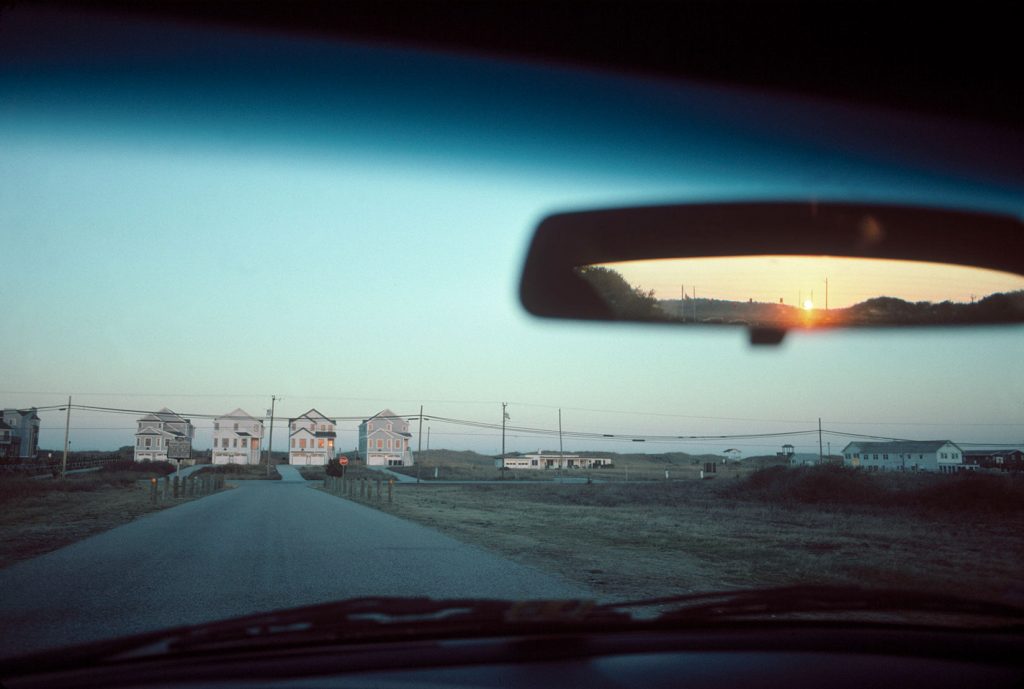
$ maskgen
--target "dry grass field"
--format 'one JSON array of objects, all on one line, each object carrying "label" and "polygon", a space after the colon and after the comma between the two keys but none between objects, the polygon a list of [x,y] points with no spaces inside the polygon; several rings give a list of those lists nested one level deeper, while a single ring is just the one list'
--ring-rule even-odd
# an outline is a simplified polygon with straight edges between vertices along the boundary
[{"label": "dry grass field", "polygon": [[0,542],[0,568],[43,554],[131,521],[145,514],[182,503],[185,498],[154,505],[143,480],[162,475],[164,471],[152,471],[140,465],[136,470],[118,470],[116,466],[109,470],[69,475],[65,480],[35,479],[19,476],[4,476],[0,482],[0,528],[5,536]]},{"label": "dry grass field", "polygon": [[903,587],[999,597],[1024,595],[1018,574],[1024,570],[1024,482],[1004,477],[905,476],[900,479],[826,468],[822,470],[768,470],[744,479],[593,484],[404,485],[397,490],[394,503],[380,508],[545,570],[552,571],[608,597],[645,597],[730,588],[819,583]]},{"label": "dry grass field", "polygon": [[238,464],[208,465],[198,473],[207,474],[219,474],[224,476],[225,480],[280,480],[282,476],[276,471],[276,466],[271,466],[269,477],[265,463],[261,465],[242,465]]}]

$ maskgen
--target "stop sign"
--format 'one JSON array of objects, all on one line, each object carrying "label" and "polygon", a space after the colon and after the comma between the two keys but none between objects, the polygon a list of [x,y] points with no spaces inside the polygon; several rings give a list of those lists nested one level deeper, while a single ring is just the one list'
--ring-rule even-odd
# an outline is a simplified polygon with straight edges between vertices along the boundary
[{"label": "stop sign", "polygon": [[339,464],[343,466],[348,464],[349,462],[348,458],[346,456],[342,456],[339,460]]}]

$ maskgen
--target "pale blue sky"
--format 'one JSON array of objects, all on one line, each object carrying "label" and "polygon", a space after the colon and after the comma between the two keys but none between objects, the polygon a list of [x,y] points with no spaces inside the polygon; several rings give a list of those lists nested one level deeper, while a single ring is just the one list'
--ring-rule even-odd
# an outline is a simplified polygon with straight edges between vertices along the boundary
[{"label": "pale blue sky", "polygon": [[[820,415],[831,429],[915,438],[948,437],[961,442],[1024,442],[1024,366],[1019,355],[1022,329],[902,334],[820,334],[792,337],[781,349],[751,350],[741,330],[693,336],[668,329],[539,322],[517,304],[517,279],[531,230],[547,212],[574,208],[732,198],[846,198],[937,203],[1022,214],[1021,176],[958,166],[972,151],[932,152],[913,140],[913,124],[898,119],[888,128],[820,108],[830,123],[800,126],[782,105],[762,106],[747,96],[651,82],[637,86],[620,79],[343,46],[239,36],[226,44],[194,29],[122,48],[96,27],[109,58],[76,27],[38,28],[30,15],[0,22],[0,40],[25,33],[71,48],[43,66],[23,44],[0,64],[0,180],[0,235],[3,245],[0,405],[21,407],[56,403],[69,393],[83,404],[217,414],[241,406],[258,415],[276,392],[284,417],[316,406],[327,414],[365,416],[382,408],[496,422],[506,400],[515,424],[555,428],[560,405],[566,429],[605,433],[720,434],[812,428]],[[132,417],[75,413],[72,447],[114,447],[132,442]],[[500,435],[434,424],[431,446],[499,451]],[[647,450],[772,450],[781,442],[713,441],[642,446]],[[61,445],[62,414],[46,412],[42,445]],[[509,450],[554,446],[551,441],[511,436]],[[344,422],[340,444],[353,444],[356,422]],[[215,55],[216,69],[187,68]],[[637,444],[617,443],[607,449],[637,450]],[[210,442],[202,422],[198,446]],[[806,450],[818,439],[794,442]]]}]

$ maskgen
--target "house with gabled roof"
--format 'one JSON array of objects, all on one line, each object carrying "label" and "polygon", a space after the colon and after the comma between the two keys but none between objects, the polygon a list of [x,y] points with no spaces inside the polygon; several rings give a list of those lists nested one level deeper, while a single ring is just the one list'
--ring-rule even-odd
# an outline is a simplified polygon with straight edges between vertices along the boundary
[{"label": "house with gabled roof", "polygon": [[135,437],[134,457],[135,461],[167,461],[168,441],[176,439],[184,439],[193,440],[195,435],[195,429],[190,419],[185,418],[165,407],[156,412],[145,415],[137,420],[137,430]]},{"label": "house with gabled roof", "polygon": [[37,457],[40,420],[35,407],[27,409],[3,409],[0,413],[0,458],[11,459],[32,459]]},{"label": "house with gabled roof", "polygon": [[289,463],[293,465],[326,465],[335,455],[336,421],[328,418],[316,409],[311,409],[300,416],[289,420]]},{"label": "house with gabled roof", "polygon": [[367,466],[413,466],[413,456],[409,446],[411,435],[408,422],[404,418],[396,416],[390,409],[385,409],[359,424],[359,452],[365,459]]},{"label": "house with gabled roof", "polygon": [[239,407],[227,414],[214,419],[212,458],[212,464],[259,464],[264,425],[262,421],[252,416]]},{"label": "house with gabled roof", "polygon": [[945,473],[955,473],[966,470],[973,470],[975,466],[964,463],[964,451],[950,440],[920,441],[851,442],[842,451],[844,465],[874,471],[927,471]]}]

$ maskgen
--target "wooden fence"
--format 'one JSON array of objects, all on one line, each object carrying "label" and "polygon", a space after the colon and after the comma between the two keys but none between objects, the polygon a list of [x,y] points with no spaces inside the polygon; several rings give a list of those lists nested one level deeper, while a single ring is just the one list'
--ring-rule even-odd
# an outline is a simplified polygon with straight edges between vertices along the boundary
[{"label": "wooden fence", "polygon": [[370,479],[366,477],[358,478],[352,478],[332,476],[327,476],[324,480],[324,487],[326,491],[334,495],[354,500],[379,504],[384,502],[393,503],[393,493],[394,479],[385,480],[381,478]]},{"label": "wooden fence", "polygon": [[155,504],[168,501],[206,496],[222,490],[225,485],[223,474],[203,474],[199,473],[183,478],[176,476],[166,476],[161,479],[155,478],[150,479],[149,486],[151,501]]}]

